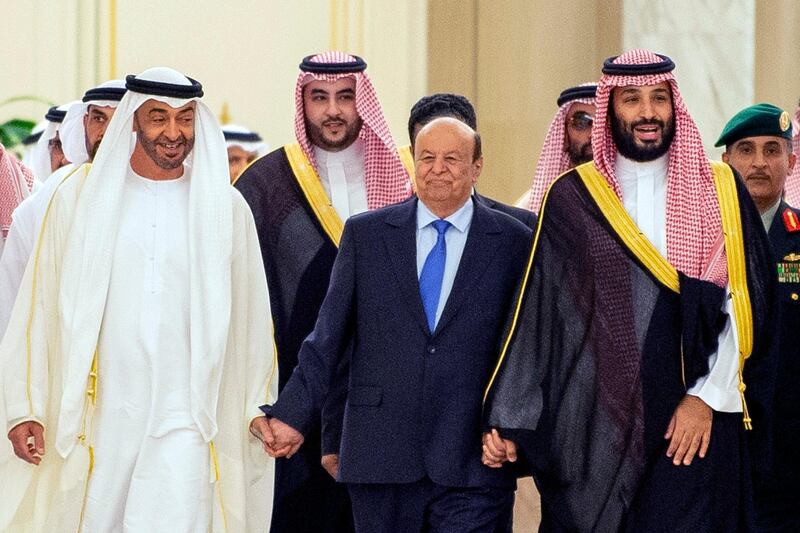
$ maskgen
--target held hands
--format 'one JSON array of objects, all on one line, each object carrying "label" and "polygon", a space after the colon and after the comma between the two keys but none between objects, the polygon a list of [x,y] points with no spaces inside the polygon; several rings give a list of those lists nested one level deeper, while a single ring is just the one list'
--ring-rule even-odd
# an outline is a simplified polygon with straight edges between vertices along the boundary
[{"label": "held hands", "polygon": [[266,453],[275,458],[279,458],[284,457],[289,458],[295,454],[304,441],[303,435],[290,426],[275,418],[258,417],[251,422],[250,431],[261,440]]},{"label": "held hands", "polygon": [[674,465],[690,465],[696,453],[701,459],[704,458],[708,449],[713,418],[712,409],[699,397],[687,394],[680,402],[671,419],[664,438],[670,440],[669,446],[666,455],[672,458]]},{"label": "held hands", "polygon": [[44,429],[42,425],[33,421],[28,421],[17,425],[9,431],[8,437],[12,444],[14,452],[19,458],[27,462],[35,465],[39,465],[45,452]]},{"label": "held hands", "polygon": [[496,429],[492,429],[490,433],[483,434],[483,451],[482,460],[483,464],[491,468],[500,468],[505,461],[516,462],[517,456],[516,444],[512,440],[503,439],[499,434]]}]

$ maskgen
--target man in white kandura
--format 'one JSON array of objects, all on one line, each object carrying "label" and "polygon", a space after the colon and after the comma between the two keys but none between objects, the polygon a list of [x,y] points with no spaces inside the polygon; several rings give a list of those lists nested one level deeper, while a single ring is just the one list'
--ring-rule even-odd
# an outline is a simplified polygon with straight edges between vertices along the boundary
[{"label": "man in white kandura", "polygon": [[256,437],[266,423],[257,406],[277,395],[277,372],[271,334],[269,300],[255,227],[247,204],[229,184],[225,144],[219,125],[201,100],[201,84],[169,68],[154,68],[127,78],[127,92],[109,125],[90,172],[65,181],[54,196],[22,284],[0,352],[9,437],[19,459],[0,460],[0,531],[263,531],[268,528],[274,468]]}]

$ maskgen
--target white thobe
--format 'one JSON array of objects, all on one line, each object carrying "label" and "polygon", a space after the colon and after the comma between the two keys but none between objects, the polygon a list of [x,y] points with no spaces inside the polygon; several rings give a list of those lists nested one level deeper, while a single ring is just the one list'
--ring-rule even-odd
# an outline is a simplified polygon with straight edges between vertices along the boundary
[{"label": "white thobe", "polygon": [[125,531],[206,531],[210,522],[212,487],[209,476],[209,449],[192,419],[190,398],[189,283],[188,217],[189,183],[187,178],[165,181],[152,181],[129,172],[123,202],[106,306],[99,341],[99,365],[102,378],[98,394],[95,445],[95,465],[87,496],[84,532],[118,531],[122,525]]},{"label": "white thobe", "polygon": [[321,183],[339,217],[344,221],[351,216],[368,210],[367,195],[365,181],[365,174],[364,157],[365,153],[363,140],[358,139],[349,146],[338,152],[328,152],[314,145],[314,154],[318,169]]},{"label": "white thobe", "polygon": [[[666,214],[668,154],[650,162],[636,162],[617,155],[615,172],[620,185],[624,207],[642,232],[656,248],[663,257],[667,258]],[[738,347],[732,301],[729,297],[729,288],[727,288],[724,309],[728,318],[718,338],[718,350],[709,357],[709,373],[701,377],[687,392],[700,398],[714,410],[725,412],[742,412],[742,406],[738,388],[738,370],[739,364]]]},{"label": "white thobe", "polygon": [[53,173],[52,178],[47,181],[33,194],[20,203],[14,211],[12,218],[12,224],[7,237],[5,249],[0,259],[0,337],[5,333],[11,313],[26,267],[39,233],[43,219],[51,198],[60,183],[77,168],[74,164],[68,164]]}]

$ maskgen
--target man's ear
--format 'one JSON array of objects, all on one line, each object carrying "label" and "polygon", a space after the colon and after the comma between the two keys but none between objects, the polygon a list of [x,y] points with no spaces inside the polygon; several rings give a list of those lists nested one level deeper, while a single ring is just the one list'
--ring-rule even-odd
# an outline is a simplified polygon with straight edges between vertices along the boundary
[{"label": "man's ear", "polygon": [[729,158],[727,150],[726,151],[722,153],[722,161],[727,164],[728,162],[729,164]]},{"label": "man's ear", "polygon": [[472,163],[475,167],[475,174],[473,179],[473,183],[475,183],[480,175],[481,174],[484,160],[483,156],[482,156],[477,159],[477,160]]}]

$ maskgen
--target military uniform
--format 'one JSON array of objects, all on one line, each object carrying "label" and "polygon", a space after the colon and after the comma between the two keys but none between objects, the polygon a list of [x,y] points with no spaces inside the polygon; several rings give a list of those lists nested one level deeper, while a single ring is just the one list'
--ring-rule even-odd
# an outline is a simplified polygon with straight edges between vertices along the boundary
[{"label": "military uniform", "polygon": [[795,450],[800,438],[800,211],[781,201],[768,233],[777,269],[780,307],[781,335],[777,377],[774,402],[774,477],[763,481],[763,488],[759,493],[759,521],[762,531],[800,532],[800,454]]}]

